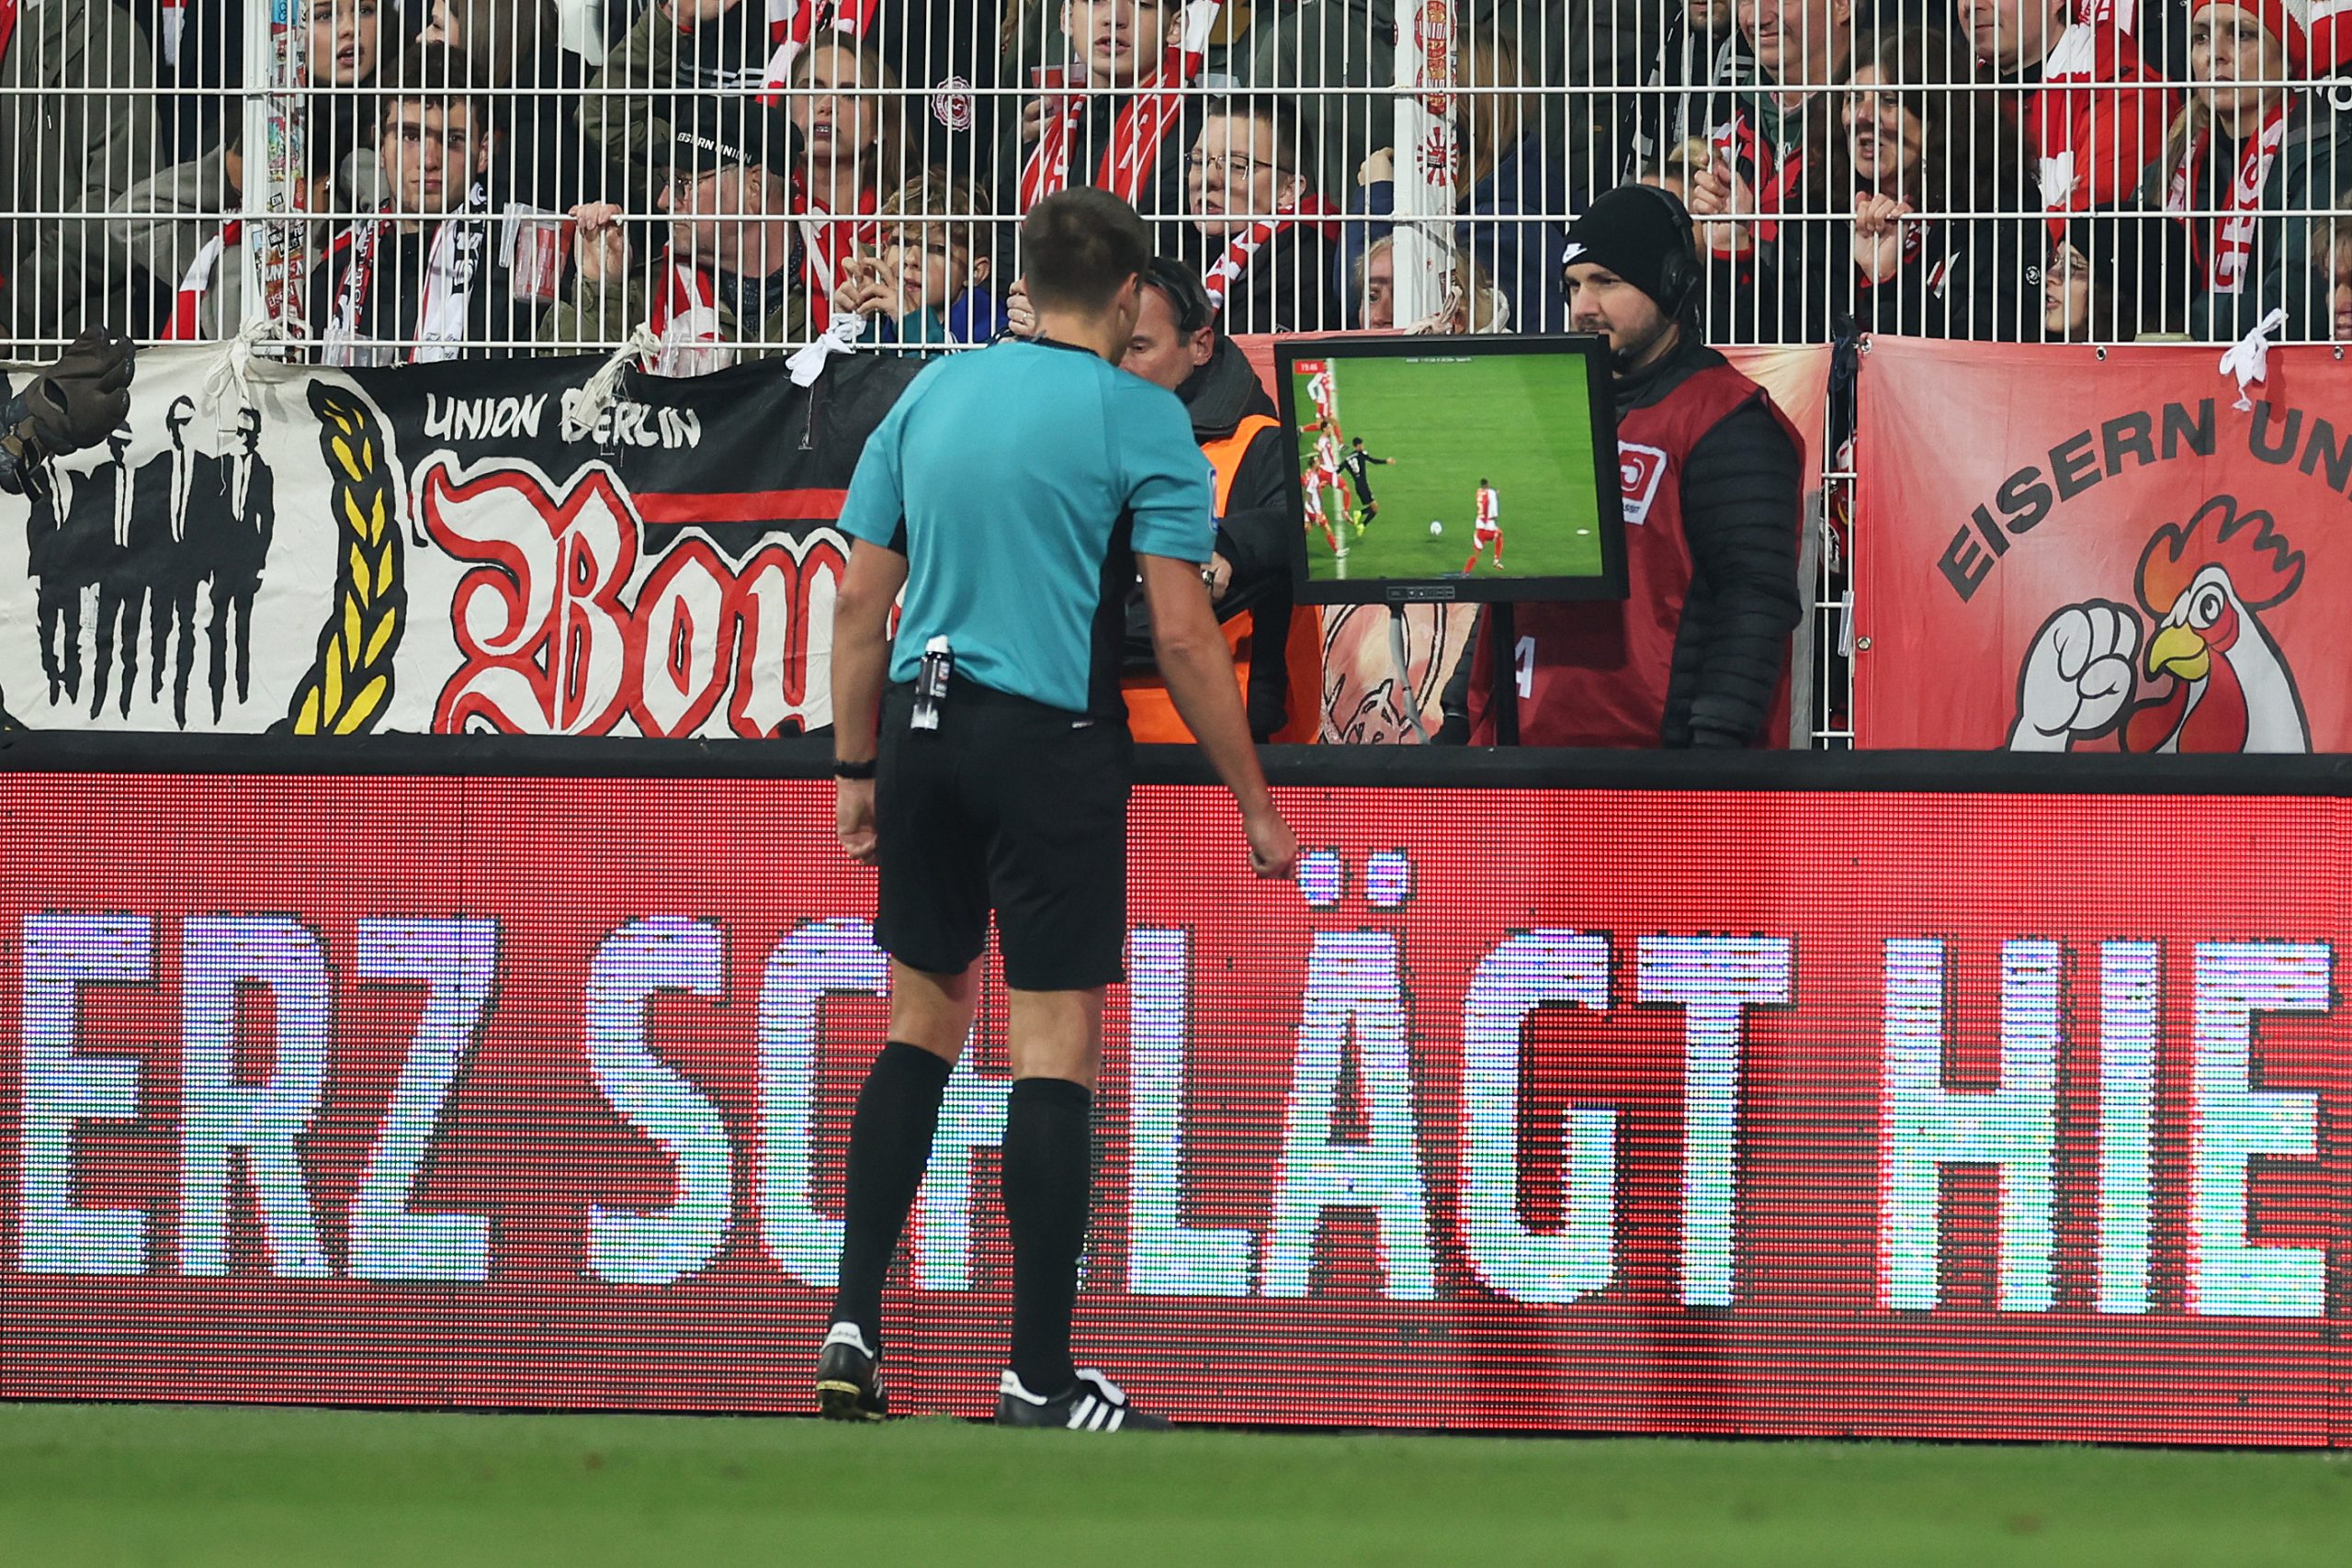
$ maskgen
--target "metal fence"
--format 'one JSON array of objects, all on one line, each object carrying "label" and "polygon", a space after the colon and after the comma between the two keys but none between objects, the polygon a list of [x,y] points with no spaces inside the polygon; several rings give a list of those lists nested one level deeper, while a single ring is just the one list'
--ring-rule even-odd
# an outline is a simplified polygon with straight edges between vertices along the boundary
[{"label": "metal fence", "polygon": [[[1632,178],[1674,190],[1695,216],[1704,330],[1715,342],[1830,342],[1878,332],[2018,341],[2236,340],[2271,313],[2278,341],[2352,339],[2352,232],[2333,222],[2352,178],[2352,118],[2334,72],[2352,46],[2348,0],[21,0],[0,33],[0,300],[17,355],[33,355],[101,321],[147,339],[255,338],[266,352],[347,364],[639,346],[656,367],[681,374],[797,344],[854,310],[867,341],[925,353],[987,340],[1004,325],[1026,206],[1070,183],[1115,187],[1206,276],[1230,331],[1541,331],[1573,327],[1559,275],[1566,223],[1596,193]],[[1823,550],[1815,740],[1845,739],[1839,548]],[[1826,521],[1844,518],[1849,475],[1834,462],[1824,475]],[[1838,451],[1846,404],[1834,398],[1825,452]]]}]

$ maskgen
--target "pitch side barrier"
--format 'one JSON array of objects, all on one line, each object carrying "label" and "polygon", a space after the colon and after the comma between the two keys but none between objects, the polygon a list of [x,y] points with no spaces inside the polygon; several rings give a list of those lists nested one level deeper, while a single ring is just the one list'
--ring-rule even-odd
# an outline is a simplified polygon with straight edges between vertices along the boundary
[{"label": "pitch side barrier", "polygon": [[[1331,748],[1273,755],[1269,766],[1307,852],[1296,887],[1254,882],[1229,804],[1189,751],[1146,752],[1135,804],[1128,983],[1113,992],[1097,1133],[1102,1189],[1079,1318],[1081,1351],[1179,1418],[1362,1427],[2352,1445],[2352,1140],[2345,981],[2352,760],[1481,753]],[[836,851],[825,745],[368,738],[345,743],[15,734],[0,752],[0,1396],[799,1413],[839,1246],[841,1150],[857,1083],[883,1032],[888,972],[871,942],[872,877]],[[1010,1272],[995,1173],[1006,1100],[1003,987],[992,974],[888,1301],[892,1357],[905,1408],[981,1415],[1003,1354]]]}]

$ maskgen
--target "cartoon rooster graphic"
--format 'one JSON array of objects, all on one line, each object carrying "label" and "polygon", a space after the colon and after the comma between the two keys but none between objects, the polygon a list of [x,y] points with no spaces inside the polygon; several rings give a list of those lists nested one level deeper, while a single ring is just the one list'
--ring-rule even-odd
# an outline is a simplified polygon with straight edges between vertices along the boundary
[{"label": "cartoon rooster graphic", "polygon": [[2186,525],[2168,524],[2156,531],[2140,558],[2136,585],[2138,602],[2152,625],[2143,660],[2141,614],[2111,600],[2090,600],[2059,609],[2040,629],[2019,676],[2018,715],[2007,742],[2010,750],[2057,751],[2114,733],[2130,752],[2308,752],[2309,728],[2293,677],[2277,643],[2256,615],[2290,598],[2303,579],[2305,561],[2260,509],[2240,513],[2233,496],[2209,500]]}]

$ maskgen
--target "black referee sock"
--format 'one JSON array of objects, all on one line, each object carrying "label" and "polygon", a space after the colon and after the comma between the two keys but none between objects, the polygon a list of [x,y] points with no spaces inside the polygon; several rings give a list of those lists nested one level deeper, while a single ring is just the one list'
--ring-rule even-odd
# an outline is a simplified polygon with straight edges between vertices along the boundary
[{"label": "black referee sock", "polygon": [[928,1162],[944,1093],[954,1066],[936,1055],[902,1042],[885,1044],[861,1088],[854,1121],[846,1169],[844,1239],[831,1322],[854,1324],[864,1331],[869,1345],[878,1350],[881,1297],[888,1270]]},{"label": "black referee sock", "polygon": [[1059,1394],[1077,1380],[1069,1346],[1079,1265],[1089,1220],[1092,1174],[1090,1089],[1067,1079],[1021,1078],[1012,1085],[1002,1146],[1001,1185],[1013,1255],[1013,1306],[1010,1366],[1027,1390],[1049,1397]]}]

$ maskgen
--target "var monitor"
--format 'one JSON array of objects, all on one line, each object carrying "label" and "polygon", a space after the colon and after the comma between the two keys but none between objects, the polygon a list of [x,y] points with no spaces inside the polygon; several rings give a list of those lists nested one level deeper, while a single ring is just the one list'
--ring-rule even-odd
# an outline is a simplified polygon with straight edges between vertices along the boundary
[{"label": "var monitor", "polygon": [[1623,599],[1625,591],[1621,491],[1605,342],[1595,335],[1333,337],[1278,343],[1275,349],[1281,418],[1297,460],[1293,496],[1296,597],[1306,604]]}]

